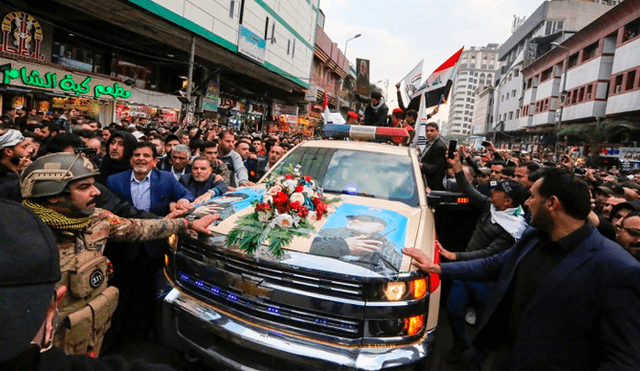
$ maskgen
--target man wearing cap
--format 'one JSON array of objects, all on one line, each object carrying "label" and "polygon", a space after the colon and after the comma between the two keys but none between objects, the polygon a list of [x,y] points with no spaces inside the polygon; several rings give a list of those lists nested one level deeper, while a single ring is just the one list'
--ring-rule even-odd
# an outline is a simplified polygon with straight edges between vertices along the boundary
[{"label": "man wearing cap", "polygon": [[352,111],[351,111],[347,113],[346,124],[348,125],[358,125],[358,114]]},{"label": "man wearing cap", "polygon": [[107,239],[140,242],[163,238],[190,228],[200,233],[208,233],[207,227],[219,215],[210,215],[195,221],[184,219],[124,219],[105,210],[96,208],[95,203],[100,191],[96,188],[94,178],[98,173],[90,161],[81,154],[57,153],[38,158],[21,173],[20,181],[23,203],[37,215],[53,230],[59,248],[62,277],[56,287],[67,286],[67,295],[62,300],[59,307],[63,330],[56,336],[54,344],[69,353],[99,355],[104,335],[108,328],[118,300],[118,290],[114,287],[106,287],[109,273],[107,257],[102,256]]},{"label": "man wearing cap", "polygon": [[10,129],[0,135],[0,198],[5,198],[17,201],[21,201],[18,177],[24,163],[30,157],[29,148],[29,143],[19,131],[14,129]]},{"label": "man wearing cap", "polygon": [[[511,247],[521,236],[527,227],[522,206],[527,197],[527,192],[521,184],[513,180],[503,181],[491,181],[491,197],[485,196],[472,186],[463,172],[463,168],[459,160],[459,154],[455,152],[454,159],[448,160],[455,174],[457,185],[473,205],[482,209],[478,222],[465,251],[453,253],[448,251],[441,247],[440,252],[442,256],[451,261],[459,261],[477,259],[497,254]],[[465,329],[465,317],[466,311],[470,304],[476,309],[476,318],[481,319],[486,305],[496,284],[489,282],[459,281],[455,280],[453,284],[447,303],[447,310],[454,337],[454,344],[446,359],[447,363],[456,363],[461,355],[470,345],[470,341]],[[481,366],[485,358],[481,349],[475,348],[473,352],[472,361],[476,366]]]},{"label": "man wearing cap", "polygon": [[67,355],[60,349],[52,346],[53,339],[59,326],[58,305],[67,292],[67,286],[56,286],[62,276],[60,270],[60,255],[54,235],[47,225],[37,216],[20,204],[0,199],[0,230],[6,231],[0,244],[0,322],[2,326],[0,337],[0,369],[6,371],[21,370],[124,370],[129,369],[170,371],[168,366],[152,365],[142,361],[135,361],[128,365],[122,356],[110,356],[97,359],[84,355]]},{"label": "man wearing cap", "polygon": [[397,273],[401,265],[402,255],[396,246],[380,233],[387,227],[387,223],[384,219],[371,215],[347,215],[348,223],[345,228],[321,229],[311,245],[310,254],[337,258],[350,263],[361,266],[382,274],[389,273]]}]

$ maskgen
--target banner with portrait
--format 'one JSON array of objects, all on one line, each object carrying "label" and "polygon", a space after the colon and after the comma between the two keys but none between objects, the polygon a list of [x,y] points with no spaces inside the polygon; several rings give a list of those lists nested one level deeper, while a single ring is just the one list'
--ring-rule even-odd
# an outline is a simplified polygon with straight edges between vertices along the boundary
[{"label": "banner with portrait", "polygon": [[356,81],[356,88],[358,93],[367,96],[371,93],[369,92],[370,80],[370,61],[365,59],[361,59],[357,58],[356,61],[357,74]]}]

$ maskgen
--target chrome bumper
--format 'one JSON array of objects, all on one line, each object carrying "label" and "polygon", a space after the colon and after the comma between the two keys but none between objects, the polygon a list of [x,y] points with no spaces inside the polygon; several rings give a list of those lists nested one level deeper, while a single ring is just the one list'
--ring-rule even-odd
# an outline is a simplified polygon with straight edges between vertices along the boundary
[{"label": "chrome bumper", "polygon": [[245,359],[252,359],[251,354],[259,352],[275,358],[285,360],[307,368],[330,369],[335,368],[361,370],[377,370],[393,367],[410,365],[425,359],[432,348],[435,334],[433,330],[416,343],[388,348],[347,348],[294,336],[244,322],[204,304],[177,290],[173,289],[165,298],[163,304],[163,319],[165,342],[172,346],[177,341],[206,359],[215,363],[224,365],[225,369],[244,370],[257,370],[257,368],[246,365],[241,360],[228,357],[220,347],[204,347],[191,340],[188,334],[181,333],[178,323],[178,315],[187,315],[210,333],[228,341],[235,347],[241,347],[247,350]]}]

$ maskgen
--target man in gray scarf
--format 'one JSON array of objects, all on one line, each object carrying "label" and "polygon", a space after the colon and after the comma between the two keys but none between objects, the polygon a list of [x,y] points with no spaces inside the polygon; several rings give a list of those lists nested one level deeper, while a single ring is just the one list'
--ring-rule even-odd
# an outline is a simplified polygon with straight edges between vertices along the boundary
[{"label": "man in gray scarf", "polygon": [[25,164],[21,162],[30,157],[29,144],[19,130],[10,129],[0,135],[0,198],[4,198],[11,199],[15,201],[21,201],[19,182],[18,177],[21,170]]}]

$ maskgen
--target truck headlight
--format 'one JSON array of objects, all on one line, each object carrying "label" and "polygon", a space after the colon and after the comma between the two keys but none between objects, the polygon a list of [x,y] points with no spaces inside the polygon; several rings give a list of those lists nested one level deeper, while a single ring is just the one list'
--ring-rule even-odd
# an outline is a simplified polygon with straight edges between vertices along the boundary
[{"label": "truck headlight", "polygon": [[426,278],[419,278],[409,281],[402,281],[388,282],[384,287],[384,297],[389,301],[410,300],[421,299],[427,294],[427,282]]},{"label": "truck headlight", "polygon": [[174,252],[177,251],[178,243],[178,235],[176,234],[172,234],[172,235],[168,237],[168,243],[170,247]]}]

